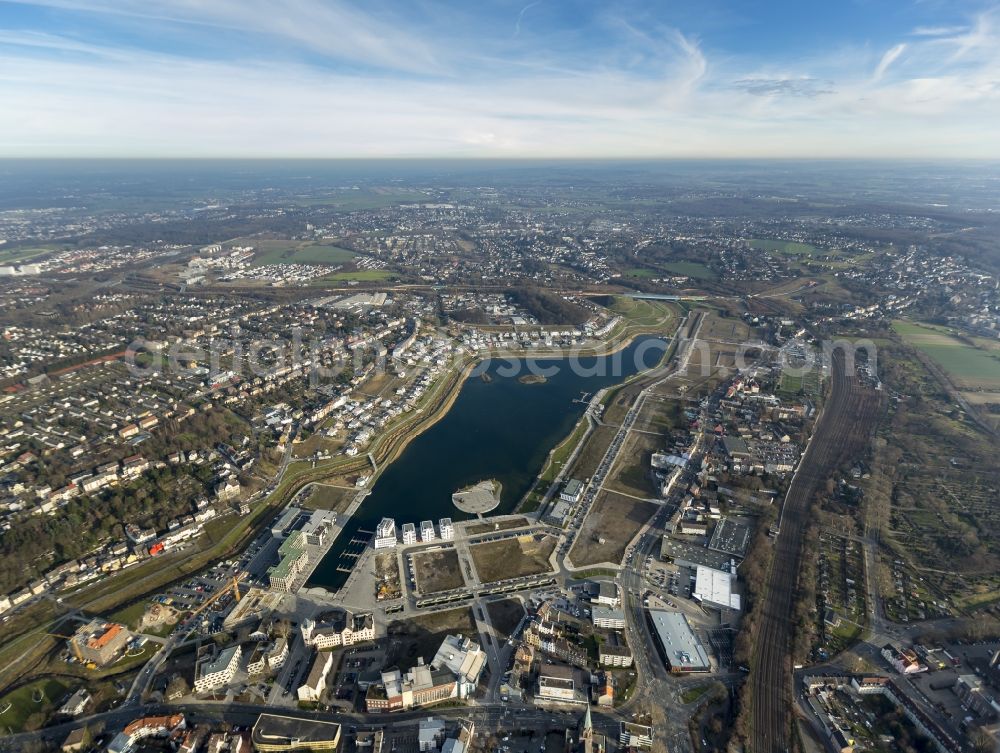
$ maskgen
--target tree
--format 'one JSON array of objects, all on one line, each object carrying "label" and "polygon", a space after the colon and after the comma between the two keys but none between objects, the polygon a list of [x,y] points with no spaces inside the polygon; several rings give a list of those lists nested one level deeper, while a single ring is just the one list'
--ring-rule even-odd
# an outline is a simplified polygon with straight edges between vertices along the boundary
[{"label": "tree", "polygon": [[977,727],[970,732],[969,736],[969,740],[975,753],[993,753],[997,748],[996,743],[991,735],[981,727]]}]

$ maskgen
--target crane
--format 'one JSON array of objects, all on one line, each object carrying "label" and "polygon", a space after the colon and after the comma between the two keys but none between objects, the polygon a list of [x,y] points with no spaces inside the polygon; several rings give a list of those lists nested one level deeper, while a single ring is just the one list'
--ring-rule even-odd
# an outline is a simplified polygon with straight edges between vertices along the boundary
[{"label": "crane", "polygon": [[231,590],[235,601],[238,603],[241,597],[239,590],[239,583],[246,573],[241,572],[233,576],[230,581],[223,587],[218,590],[194,611],[190,615],[189,619],[193,619],[217,601]]}]

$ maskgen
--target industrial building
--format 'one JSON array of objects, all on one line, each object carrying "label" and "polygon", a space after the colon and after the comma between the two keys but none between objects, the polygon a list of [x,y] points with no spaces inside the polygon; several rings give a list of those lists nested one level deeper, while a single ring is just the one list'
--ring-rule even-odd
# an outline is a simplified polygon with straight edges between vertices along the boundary
[{"label": "industrial building", "polygon": [[692,593],[693,598],[708,607],[723,610],[739,611],[741,607],[741,598],[739,594],[732,592],[737,578],[735,572],[728,572],[702,566],[697,566],[696,571],[695,587]]},{"label": "industrial building", "polygon": [[648,610],[647,615],[651,625],[654,638],[668,669],[672,672],[707,672],[711,670],[710,660],[704,647],[691,629],[686,617],[680,613],[661,610]]}]

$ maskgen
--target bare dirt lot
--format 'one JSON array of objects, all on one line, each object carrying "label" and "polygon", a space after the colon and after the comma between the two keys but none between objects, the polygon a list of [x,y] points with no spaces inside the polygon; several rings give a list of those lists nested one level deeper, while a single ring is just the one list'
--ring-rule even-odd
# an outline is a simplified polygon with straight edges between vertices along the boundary
[{"label": "bare dirt lot", "polygon": [[495,521],[488,519],[480,523],[471,523],[466,526],[466,533],[471,536],[496,531],[500,531],[527,526],[528,522],[526,518],[520,517]]},{"label": "bare dirt lot", "polygon": [[386,666],[396,665],[404,672],[416,664],[418,658],[423,658],[426,664],[430,662],[445,637],[449,634],[460,634],[470,637],[476,637],[477,631],[470,608],[465,607],[418,616],[411,619],[394,621],[388,625],[387,632],[389,639],[389,654],[386,660]]},{"label": "bare dirt lot", "polygon": [[589,436],[580,453],[572,469],[572,477],[579,478],[585,478],[593,476],[610,443],[617,432],[617,428],[612,426],[598,426]]},{"label": "bare dirt lot", "polygon": [[308,498],[302,504],[303,508],[315,510],[330,510],[340,513],[344,512],[358,493],[358,489],[316,483],[311,486]]},{"label": "bare dirt lot", "polygon": [[397,598],[401,595],[401,589],[399,567],[395,550],[375,552],[375,573],[377,582],[376,587],[376,600],[389,600]]},{"label": "bare dirt lot", "polygon": [[650,462],[652,454],[661,449],[662,442],[658,437],[645,433],[631,432],[627,438],[620,454],[618,463],[615,467],[612,475],[605,488],[641,497],[656,497],[656,492],[650,471]]},{"label": "bare dirt lot", "polygon": [[450,549],[421,552],[415,553],[412,557],[415,573],[416,586],[420,593],[426,594],[449,590],[463,586],[464,582],[456,549]]},{"label": "bare dirt lot", "polygon": [[520,622],[525,613],[521,602],[517,599],[505,599],[487,604],[487,610],[490,622],[498,633],[506,637],[510,635]]},{"label": "bare dirt lot", "polygon": [[556,538],[544,534],[540,540],[535,536],[523,536],[469,546],[479,579],[485,583],[549,572],[552,570],[549,559],[556,545]]},{"label": "bare dirt lot", "polygon": [[599,494],[586,518],[570,554],[570,558],[575,568],[605,562],[618,563],[622,560],[627,544],[653,515],[657,508],[656,504],[605,491]]}]

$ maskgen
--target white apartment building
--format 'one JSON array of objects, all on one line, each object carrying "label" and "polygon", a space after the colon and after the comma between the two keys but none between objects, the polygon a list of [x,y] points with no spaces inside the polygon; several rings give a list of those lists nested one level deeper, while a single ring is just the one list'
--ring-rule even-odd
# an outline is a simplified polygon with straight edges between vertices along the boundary
[{"label": "white apartment building", "polygon": [[376,528],[374,543],[374,549],[392,548],[397,545],[397,527],[394,519],[386,517],[382,519]]},{"label": "white apartment building", "polygon": [[434,541],[437,538],[433,522],[430,520],[425,520],[420,523],[420,535],[421,541],[426,543]]},{"label": "white apartment building", "polygon": [[375,626],[373,617],[371,613],[357,614],[345,612],[342,620],[330,624],[318,625],[314,620],[308,619],[302,622],[301,629],[304,644],[320,649],[327,649],[340,646],[349,646],[366,641],[373,641],[375,637]]},{"label": "white apartment building", "polygon": [[454,539],[454,527],[451,518],[446,517],[440,519],[439,524],[440,538],[446,541]]},{"label": "white apartment building", "polygon": [[415,525],[412,523],[407,523],[402,526],[402,541],[403,545],[411,545],[417,543],[417,535]]},{"label": "white apartment building", "polygon": [[242,650],[240,644],[223,650],[217,656],[203,660],[197,664],[194,686],[195,693],[203,693],[224,687],[230,683],[235,676],[242,654]]}]

